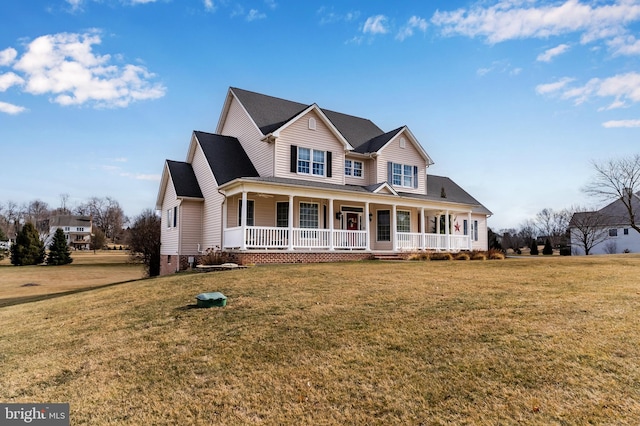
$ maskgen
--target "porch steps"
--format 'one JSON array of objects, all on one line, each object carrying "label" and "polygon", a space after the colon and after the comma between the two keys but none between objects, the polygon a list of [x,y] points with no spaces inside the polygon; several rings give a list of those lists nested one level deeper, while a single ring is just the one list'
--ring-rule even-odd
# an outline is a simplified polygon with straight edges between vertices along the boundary
[{"label": "porch steps", "polygon": [[391,253],[387,253],[389,254],[374,254],[373,257],[374,260],[389,261],[401,261],[405,260],[403,257],[397,254]]}]

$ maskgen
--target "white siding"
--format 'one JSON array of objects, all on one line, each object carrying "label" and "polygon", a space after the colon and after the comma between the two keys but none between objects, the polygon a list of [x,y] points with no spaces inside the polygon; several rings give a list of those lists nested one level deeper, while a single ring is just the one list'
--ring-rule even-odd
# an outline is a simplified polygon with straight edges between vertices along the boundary
[{"label": "white siding", "polygon": [[[371,172],[373,163],[371,160],[359,158],[352,158],[347,155],[344,159],[354,161],[359,161],[363,163],[363,170],[362,177],[345,176],[345,184],[366,186],[371,184],[370,179]],[[344,160],[342,166],[340,173],[344,173]]]},{"label": "white siding", "polygon": [[472,241],[472,249],[475,250],[482,250],[480,251],[488,250],[488,233],[487,220],[486,216],[482,215],[473,215],[472,213],[471,218],[472,223],[477,220],[478,222],[478,241]]},{"label": "white siding", "polygon": [[[403,187],[393,187],[398,191],[412,193],[426,194],[426,162],[419,152],[408,139],[401,134],[393,139],[380,153],[376,161],[376,181],[371,183],[388,181],[388,173],[387,164],[389,161],[406,165],[418,166],[418,189]],[[400,148],[400,137],[406,138],[406,143],[405,148]],[[390,186],[393,183],[389,182]]]},{"label": "white siding", "polygon": [[224,196],[217,191],[218,186],[209,165],[199,144],[197,143],[192,162],[192,166],[203,195],[205,200],[202,206],[202,228],[201,249],[214,248],[221,245],[221,238],[222,233],[221,224],[222,211],[221,206],[224,200]]},{"label": "white siding", "polygon": [[202,234],[203,202],[193,201],[182,201],[180,207],[179,222],[179,226],[181,238],[180,254],[185,255],[198,255],[198,244],[202,244]]},{"label": "white siding", "polygon": [[[288,127],[282,131],[280,136],[276,142],[275,161],[275,176],[280,177],[323,182],[337,184],[344,184],[344,146],[336,137],[314,111],[310,111]],[[301,147],[332,152],[332,176],[331,178],[295,173],[290,173],[290,150],[291,145],[295,145],[300,148]],[[309,129],[308,122],[309,118],[314,118],[316,121],[316,130]]]},{"label": "white siding", "polygon": [[273,156],[274,148],[272,143],[265,142],[260,140],[263,136],[246,113],[241,105],[235,97],[233,97],[229,109],[224,125],[221,132],[223,135],[236,137],[238,139],[260,176],[265,177],[273,176]]},{"label": "white siding", "polygon": [[[640,234],[631,227],[623,228],[612,228],[604,228],[603,231],[608,237],[603,241],[596,245],[590,250],[590,254],[604,254],[625,253],[626,250],[631,253],[640,253]],[[579,241],[579,237],[575,234],[576,230],[572,228],[571,239],[572,254],[579,255],[584,255],[584,247]],[[617,229],[617,236],[609,236],[609,229]],[[628,229],[628,234],[624,236],[624,230]]]},{"label": "white siding", "polygon": [[[161,213],[161,255],[173,255],[178,254],[179,227],[168,227],[168,210],[172,211],[178,204],[175,189],[170,178],[169,179],[165,191]],[[181,220],[180,215],[178,215],[178,220]]]}]

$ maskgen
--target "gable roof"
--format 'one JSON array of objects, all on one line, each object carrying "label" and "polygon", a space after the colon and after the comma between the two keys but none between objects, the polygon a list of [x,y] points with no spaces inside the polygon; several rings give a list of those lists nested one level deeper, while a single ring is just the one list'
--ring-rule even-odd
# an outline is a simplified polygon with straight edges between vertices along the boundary
[{"label": "gable roof", "polygon": [[177,197],[200,198],[204,198],[192,167],[189,163],[167,160],[167,165]]},{"label": "gable roof", "polygon": [[219,186],[234,179],[242,177],[257,177],[259,175],[237,138],[198,131],[194,131],[194,136],[200,145],[207,161]]},{"label": "gable roof", "polygon": [[[230,91],[234,94],[243,106],[264,136],[278,129],[305,110],[314,104],[308,105],[232,87]],[[317,107],[331,122],[348,143],[357,150],[360,145],[366,144],[372,139],[384,134],[384,132],[370,120],[325,109]]]},{"label": "gable roof", "polygon": [[73,227],[86,227],[91,226],[92,220],[91,216],[73,215],[57,215],[50,218],[49,223],[49,227],[66,227],[64,226]]},{"label": "gable roof", "polygon": [[[572,217],[569,224],[569,227],[575,227],[588,216],[596,213],[598,214],[597,225],[605,227],[622,226],[630,226],[631,220],[630,220],[628,211],[621,199],[617,199],[601,209],[594,212],[576,212]],[[634,194],[631,202],[634,212],[640,211],[640,192]]]}]

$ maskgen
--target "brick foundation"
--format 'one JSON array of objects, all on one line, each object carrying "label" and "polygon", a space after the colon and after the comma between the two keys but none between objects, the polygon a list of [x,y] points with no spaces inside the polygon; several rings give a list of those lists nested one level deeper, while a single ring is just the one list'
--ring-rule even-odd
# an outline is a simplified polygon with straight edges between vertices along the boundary
[{"label": "brick foundation", "polygon": [[[315,263],[365,260],[372,258],[372,253],[368,252],[338,251],[331,252],[327,251],[316,252],[298,251],[291,252],[277,251],[249,251],[245,252],[227,252],[230,261],[242,265],[274,264],[297,263]],[[195,256],[161,255],[160,275],[165,275],[180,271],[188,270],[191,266],[188,261],[189,257],[194,257],[195,261],[194,266],[198,264],[200,256]]]}]

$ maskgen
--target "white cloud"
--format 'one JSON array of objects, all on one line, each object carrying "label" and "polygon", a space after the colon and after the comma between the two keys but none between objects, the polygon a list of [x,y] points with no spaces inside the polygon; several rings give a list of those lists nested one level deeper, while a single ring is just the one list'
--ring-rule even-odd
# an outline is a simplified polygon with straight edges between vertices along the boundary
[{"label": "white cloud", "polygon": [[554,83],[542,84],[536,86],[536,92],[539,94],[550,94],[561,90],[568,84],[575,80],[569,77],[565,77]]},{"label": "white cloud", "polygon": [[520,74],[523,68],[514,68],[508,60],[500,60],[492,62],[491,67],[486,67],[480,68],[475,72],[478,76],[482,77],[490,73],[495,72],[501,74],[508,74],[512,76],[516,76]]},{"label": "white cloud", "polygon": [[628,56],[640,54],[640,40],[637,40],[632,34],[627,36],[623,36],[617,37],[611,40],[607,43],[609,47],[613,52],[614,55],[628,55]]},{"label": "white cloud", "polygon": [[17,56],[17,51],[13,48],[7,48],[7,49],[0,51],[0,66],[6,66],[11,65]]},{"label": "white cloud", "polygon": [[546,62],[550,62],[553,58],[562,54],[569,50],[570,46],[567,44],[561,44],[553,48],[548,49],[537,57],[537,61]]},{"label": "white cloud", "polygon": [[24,83],[24,80],[16,74],[12,72],[8,72],[10,73],[0,74],[0,92],[4,92],[9,88],[15,85],[19,85]]},{"label": "white cloud", "polygon": [[527,7],[526,5],[535,3],[530,1],[502,0],[489,7],[483,7],[484,2],[470,8],[447,12],[436,11],[430,22],[442,29],[444,35],[462,35],[470,37],[484,37],[490,43],[497,43],[508,40],[523,38],[545,38],[550,36],[577,32],[582,33],[581,40],[585,43],[598,39],[609,38],[625,33],[627,24],[640,20],[640,4],[635,0],[619,0],[611,4],[596,4],[592,6],[576,0],[568,0],[563,3],[536,7]]},{"label": "white cloud", "polygon": [[23,112],[26,111],[26,108],[19,106],[3,102],[0,101],[0,112],[5,113],[12,115],[18,114]]},{"label": "white cloud", "polygon": [[71,7],[73,11],[80,9],[82,5],[83,1],[84,0],[66,0],[66,1]]},{"label": "white cloud", "polygon": [[262,13],[255,9],[251,9],[247,15],[246,20],[250,22],[253,21],[262,19],[266,18],[266,14]]},{"label": "white cloud", "polygon": [[426,20],[417,16],[412,16],[408,21],[406,25],[402,27],[396,36],[396,39],[402,41],[409,37],[413,36],[415,30],[426,32],[428,25]]},{"label": "white cloud", "polygon": [[602,126],[606,128],[635,128],[640,127],[640,119],[635,119],[637,120],[613,120],[602,123]]},{"label": "white cloud", "polygon": [[212,0],[204,0],[204,6],[206,10],[212,12],[216,10],[216,7]]},{"label": "white cloud", "polygon": [[264,0],[265,5],[271,9],[275,9],[277,8],[277,4],[275,0]]},{"label": "white cloud", "polygon": [[352,11],[345,13],[338,13],[334,12],[333,8],[329,9],[327,7],[323,6],[315,13],[320,16],[320,23],[321,25],[334,23],[339,22],[350,22],[358,19],[360,15],[360,11]]},{"label": "white cloud", "polygon": [[562,99],[573,100],[575,105],[579,105],[593,99],[614,99],[606,106],[599,109],[602,110],[611,110],[626,107],[632,104],[640,102],[640,73],[634,72],[631,72],[602,79],[598,78],[594,78],[590,80],[584,85],[576,87],[567,87],[567,84],[574,80],[566,78],[554,83],[536,86],[536,91],[540,94],[546,94],[559,93]]},{"label": "white cloud", "polygon": [[119,174],[121,175],[119,176],[124,177],[131,178],[137,180],[154,181],[158,182],[161,180],[161,176],[156,174],[136,174],[128,172],[123,172]]},{"label": "white cloud", "polygon": [[35,95],[50,94],[54,96],[52,100],[60,105],[78,105],[89,103],[99,107],[125,107],[130,103],[138,100],[155,99],[164,96],[166,89],[162,84],[150,82],[155,76],[142,66],[127,64],[120,66],[112,64],[111,55],[99,55],[93,52],[93,46],[102,42],[98,32],[81,34],[63,33],[42,36],[34,40],[27,46],[27,50],[13,66],[14,70],[23,73],[25,82],[24,91]]},{"label": "white cloud", "polygon": [[378,15],[367,18],[363,28],[363,33],[380,34],[385,34],[389,31],[386,25],[387,18],[383,15]]}]

